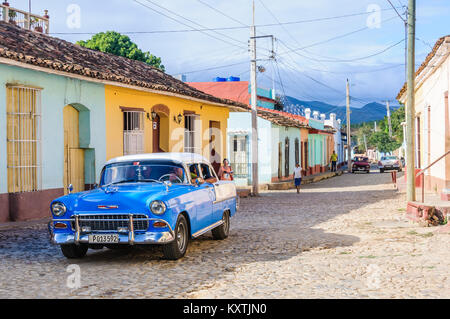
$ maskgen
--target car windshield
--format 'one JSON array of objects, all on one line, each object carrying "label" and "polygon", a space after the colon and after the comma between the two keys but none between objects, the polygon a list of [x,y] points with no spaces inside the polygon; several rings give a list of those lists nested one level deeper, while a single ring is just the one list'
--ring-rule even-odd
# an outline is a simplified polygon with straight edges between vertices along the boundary
[{"label": "car windshield", "polygon": [[172,183],[187,183],[185,172],[182,166],[136,162],[132,162],[130,163],[126,163],[114,164],[106,166],[103,171],[102,174],[100,186],[124,183],[155,183],[168,181]]},{"label": "car windshield", "polygon": [[355,162],[367,162],[370,160],[366,157],[356,157],[355,160]]},{"label": "car windshield", "polygon": [[390,157],[385,157],[385,160],[397,160],[397,157],[393,156],[388,156]]}]

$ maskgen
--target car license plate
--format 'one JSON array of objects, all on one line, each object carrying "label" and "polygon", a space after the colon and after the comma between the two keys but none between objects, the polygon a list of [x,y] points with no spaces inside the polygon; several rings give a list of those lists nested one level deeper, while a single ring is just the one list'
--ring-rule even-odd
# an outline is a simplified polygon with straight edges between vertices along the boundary
[{"label": "car license plate", "polygon": [[92,244],[115,244],[119,243],[119,235],[117,234],[107,234],[103,235],[89,235],[89,243]]}]

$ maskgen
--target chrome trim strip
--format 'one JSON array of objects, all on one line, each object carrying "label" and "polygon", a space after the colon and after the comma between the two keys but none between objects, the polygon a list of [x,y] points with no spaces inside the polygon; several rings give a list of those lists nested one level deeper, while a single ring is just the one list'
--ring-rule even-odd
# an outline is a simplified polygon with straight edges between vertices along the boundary
[{"label": "chrome trim strip", "polygon": [[130,214],[129,217],[129,241],[130,245],[134,245],[135,237],[134,231],[133,214]]},{"label": "chrome trim strip", "polygon": [[81,234],[79,223],[79,216],[77,215],[75,215],[75,227],[76,233],[75,231],[75,236],[74,241],[75,239],[75,244],[79,245],[80,239],[80,232]]},{"label": "chrome trim strip", "polygon": [[[74,218],[68,219],[52,219],[49,223],[48,228],[51,235],[55,233],[54,232],[53,223],[58,222],[73,222],[75,218],[75,234],[74,239],[75,243],[79,243],[81,234],[81,230],[79,224],[79,217],[84,215],[74,215],[73,214]],[[131,221],[149,221],[162,222],[166,224],[169,229],[169,234],[175,237],[174,231],[168,222],[162,219],[152,218],[133,218],[131,214]],[[134,224],[135,223],[131,222],[133,233],[132,238],[134,242],[135,239],[134,228]],[[83,221],[99,221],[99,219],[83,219]],[[108,221],[124,221],[124,219],[108,219]]]},{"label": "chrome trim strip", "polygon": [[192,237],[196,238],[205,233],[223,224],[224,223],[223,220],[221,220],[217,222],[199,231],[192,235]]}]

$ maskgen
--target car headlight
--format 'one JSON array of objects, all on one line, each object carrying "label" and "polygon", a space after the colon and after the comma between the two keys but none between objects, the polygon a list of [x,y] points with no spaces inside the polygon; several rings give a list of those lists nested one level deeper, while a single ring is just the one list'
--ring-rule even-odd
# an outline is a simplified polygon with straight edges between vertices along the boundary
[{"label": "car headlight", "polygon": [[66,206],[62,203],[58,202],[54,203],[53,203],[51,207],[52,213],[56,216],[61,216],[65,214],[67,210]]},{"label": "car headlight", "polygon": [[165,212],[167,208],[163,201],[156,200],[158,201],[153,201],[150,205],[150,210],[156,215],[163,215]]}]

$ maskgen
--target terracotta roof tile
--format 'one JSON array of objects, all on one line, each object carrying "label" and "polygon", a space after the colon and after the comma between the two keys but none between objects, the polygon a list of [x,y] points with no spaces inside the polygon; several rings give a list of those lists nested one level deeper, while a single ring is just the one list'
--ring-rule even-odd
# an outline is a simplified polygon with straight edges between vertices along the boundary
[{"label": "terracotta roof tile", "polygon": [[0,21],[0,57],[36,66],[96,79],[122,83],[133,86],[182,95],[206,101],[243,109],[248,109],[247,105],[234,101],[213,96],[200,91],[145,63],[85,48],[63,40],[27,30],[5,22]]}]

